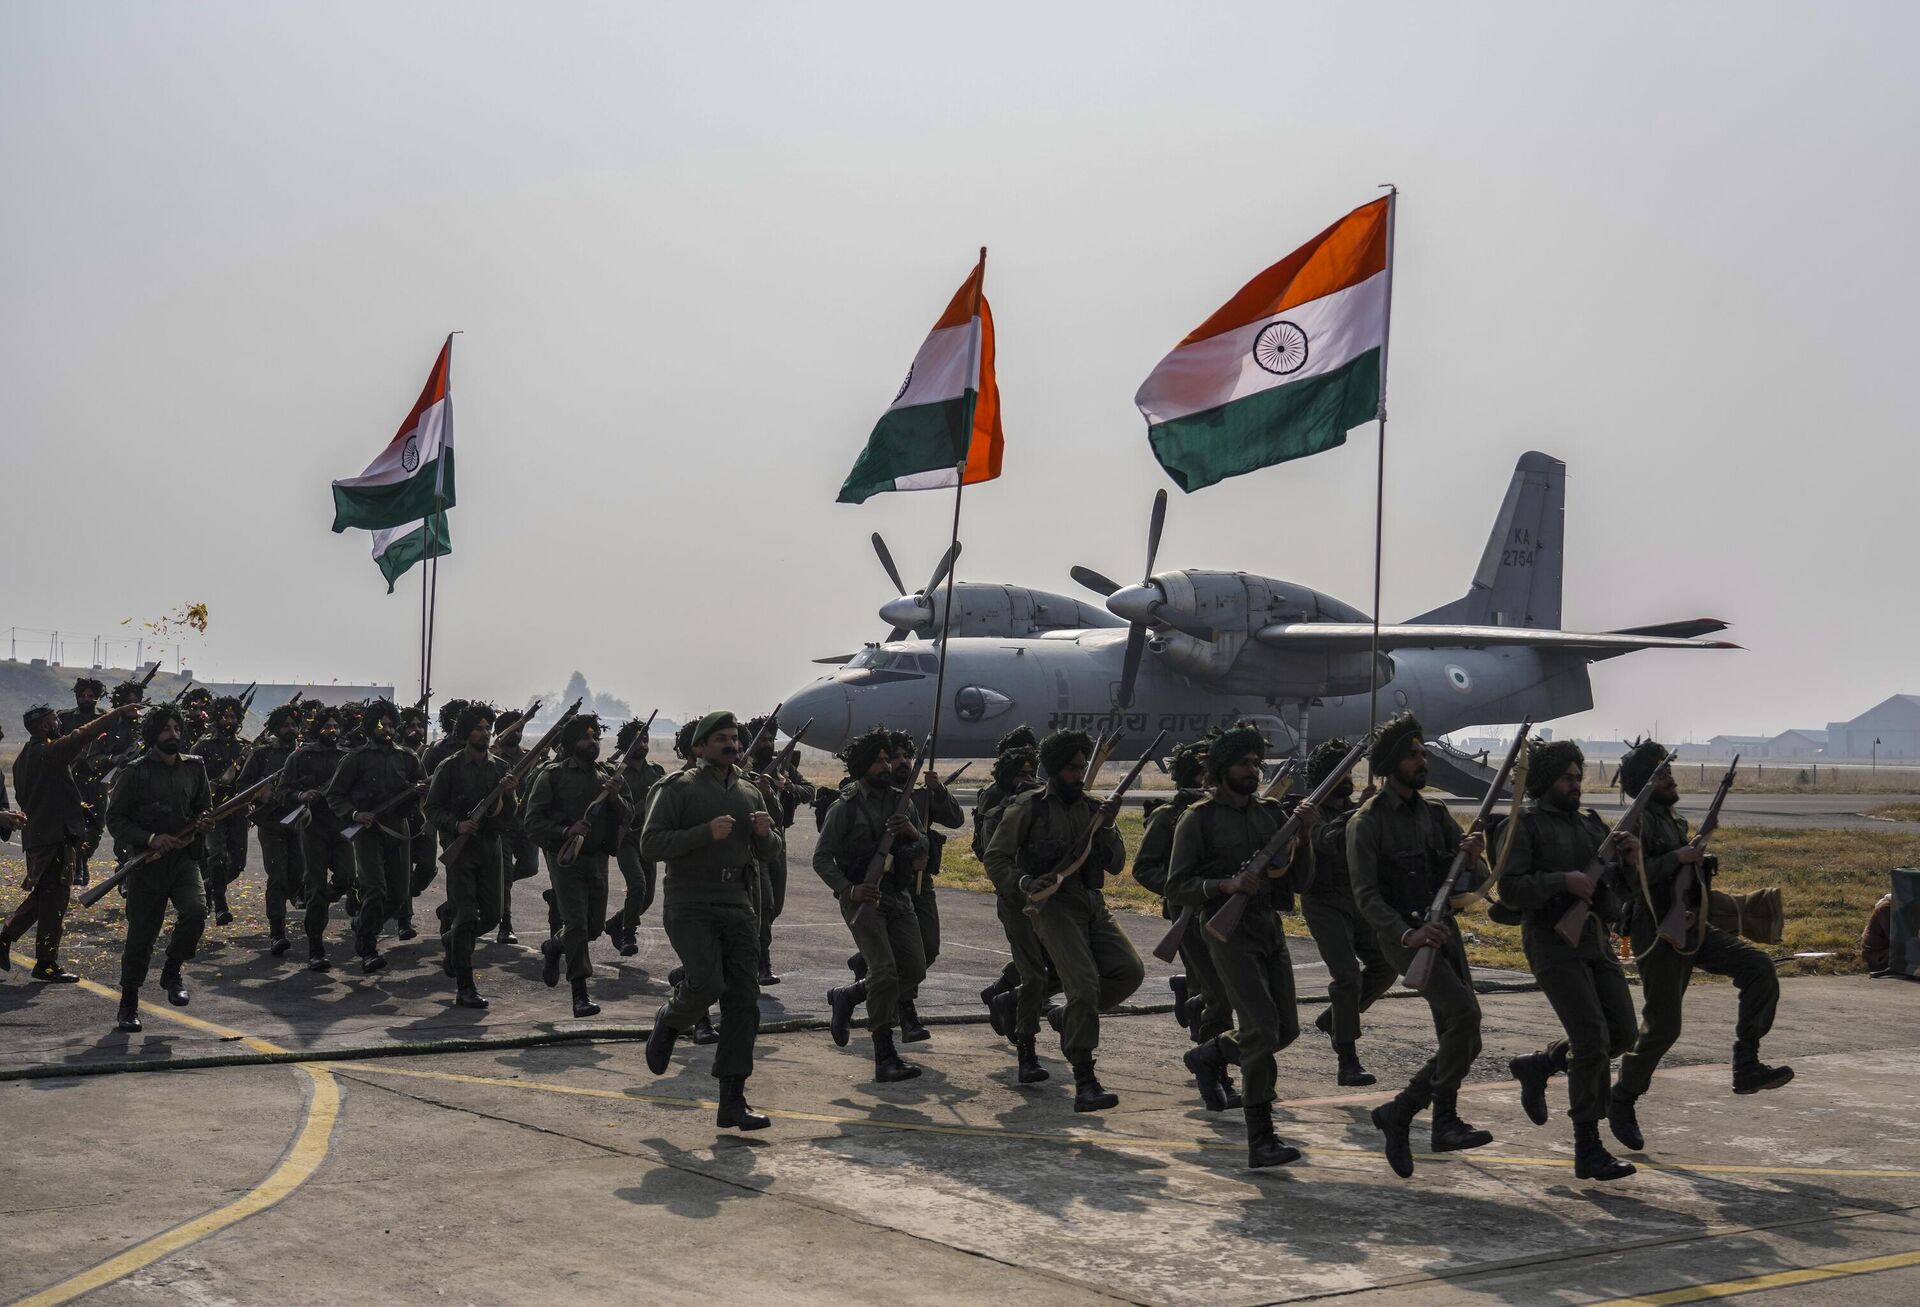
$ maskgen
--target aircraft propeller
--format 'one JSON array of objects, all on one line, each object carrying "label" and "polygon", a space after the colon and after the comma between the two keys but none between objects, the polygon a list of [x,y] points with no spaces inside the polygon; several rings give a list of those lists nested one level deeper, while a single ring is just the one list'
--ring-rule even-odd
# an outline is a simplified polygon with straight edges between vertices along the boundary
[{"label": "aircraft propeller", "polygon": [[873,532],[871,542],[884,570],[895,588],[896,597],[880,608],[880,616],[890,624],[889,641],[902,640],[931,619],[932,603],[930,597],[946,578],[960,552],[961,546],[957,541],[943,554],[926,586],[917,592],[908,592],[887,546],[879,533]]},{"label": "aircraft propeller", "polygon": [[1165,519],[1168,495],[1164,488],[1156,494],[1149,523],[1145,566],[1141,584],[1123,587],[1098,571],[1077,564],[1069,570],[1073,580],[1105,598],[1107,610],[1129,622],[1118,701],[1121,708],[1132,707],[1136,680],[1149,629],[1174,628],[1198,640],[1213,640],[1214,630],[1169,608],[1164,588],[1152,577]]}]

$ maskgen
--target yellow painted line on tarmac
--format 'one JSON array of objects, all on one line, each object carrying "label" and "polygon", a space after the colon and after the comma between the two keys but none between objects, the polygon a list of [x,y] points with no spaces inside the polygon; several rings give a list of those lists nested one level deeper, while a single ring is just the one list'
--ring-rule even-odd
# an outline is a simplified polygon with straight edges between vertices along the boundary
[{"label": "yellow painted line on tarmac", "polygon": [[1647,1295],[1609,1300],[1594,1307],[1659,1307],[1728,1298],[1745,1294],[1818,1283],[1836,1279],[1920,1266],[1920,1250],[1903,1253],[1853,1260],[1714,1283],[1689,1286]]},{"label": "yellow painted line on tarmac", "polygon": [[[16,1307],[47,1307],[68,1302],[107,1285],[276,1205],[316,1173],[326,1157],[340,1109],[340,1084],[325,1065],[295,1064],[310,1082],[303,1121],[279,1163],[262,1182],[232,1202],[147,1239],[85,1271],[19,1300]],[[283,1052],[277,1045],[165,1008],[143,1010],[146,1016],[159,1016],[200,1031],[238,1040],[245,1046],[260,1052]],[[82,987],[118,1002],[118,993],[84,979]]]}]

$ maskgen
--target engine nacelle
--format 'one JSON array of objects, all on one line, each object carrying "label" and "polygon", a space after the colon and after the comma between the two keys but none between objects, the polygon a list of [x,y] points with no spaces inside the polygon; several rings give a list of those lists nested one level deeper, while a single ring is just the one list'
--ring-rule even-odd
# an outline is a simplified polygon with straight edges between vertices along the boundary
[{"label": "engine nacelle", "polygon": [[1381,683],[1393,678],[1393,659],[1382,653],[1376,670],[1368,653],[1281,653],[1260,644],[1252,634],[1270,623],[1315,621],[1364,622],[1368,617],[1339,600],[1304,586],[1241,572],[1188,570],[1154,575],[1169,607],[1212,627],[1216,638],[1206,642],[1170,629],[1157,634],[1152,647],[1167,666],[1230,693],[1297,699],[1368,692],[1376,672]]}]

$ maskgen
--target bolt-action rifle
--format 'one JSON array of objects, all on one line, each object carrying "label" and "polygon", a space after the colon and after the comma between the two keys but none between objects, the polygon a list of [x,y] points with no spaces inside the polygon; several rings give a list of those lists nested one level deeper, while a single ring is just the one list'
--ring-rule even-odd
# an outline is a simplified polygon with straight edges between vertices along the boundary
[{"label": "bolt-action rifle", "polygon": [[[527,750],[495,787],[470,811],[466,820],[477,822],[490,812],[506,793],[508,779],[517,784],[557,739],[560,731],[578,714],[584,699],[577,700],[565,711],[531,749]],[[457,835],[442,852],[440,861],[451,869],[474,836],[469,833]]]},{"label": "bolt-action rifle", "polygon": [[[883,832],[859,883],[869,886],[877,886],[886,874],[895,838],[891,820],[888,828]],[[894,818],[910,817],[913,789],[927,760],[927,752],[932,742],[930,736],[917,754],[913,771],[903,788],[893,814]],[[861,926],[874,910],[873,901],[863,901],[858,905],[850,925]]]},{"label": "bolt-action rifle", "polygon": [[[208,829],[225,818],[245,809],[259,792],[277,782],[284,770],[280,770],[255,782],[220,804],[213,807],[175,834],[175,838],[184,840]],[[112,874],[82,894],[79,899],[82,906],[91,906],[107,893],[119,885],[138,867],[163,855],[161,850],[147,849],[133,855],[121,863]]]},{"label": "bolt-action rifle", "polygon": [[[1620,836],[1637,831],[1642,816],[1651,798],[1659,772],[1655,772],[1596,851],[1584,872],[1590,878],[1596,895],[1616,862],[1606,857],[1614,848]],[[1576,946],[1580,943],[1591,909],[1591,900],[1577,897],[1573,904],[1560,918],[1555,926],[1556,932],[1570,945]]]},{"label": "bolt-action rifle", "polygon": [[[1690,943],[1687,925],[1688,897],[1696,884],[1705,885],[1704,863],[1683,863],[1677,868],[1673,882],[1671,906],[1658,925],[1658,935],[1676,949],[1685,950]],[[1720,782],[1712,801],[1688,847],[1702,852],[1718,827],[1721,809],[1734,783],[1739,759],[1737,754]],[[1706,903],[1702,895],[1700,918],[1704,922]],[[1650,779],[1646,788],[1651,788],[1654,781]]]},{"label": "bolt-action rifle", "polygon": [[[1188,905],[1184,907],[1167,932],[1153,950],[1153,955],[1170,963],[1177,955],[1197,913],[1195,906]],[[1275,775],[1265,789],[1263,797],[1275,798],[1286,791],[1299,767],[1299,760],[1290,756],[1282,762]]]},{"label": "bolt-action rifle", "polygon": [[[1147,764],[1155,755],[1167,732],[1163,730],[1154,738],[1131,768],[1098,807],[1090,820],[1086,834],[1079,846],[1054,868],[1033,879],[1026,887],[1027,902],[1023,910],[1029,915],[1037,915],[1040,907],[1059,889],[1066,879],[1080,871],[1091,856],[1096,840],[1112,821],[1125,794],[1138,779]],[[1117,733],[1106,742],[1105,751],[1099,760],[1103,763],[1116,747],[1119,737]],[[1098,767],[1089,767],[1090,776]]]}]

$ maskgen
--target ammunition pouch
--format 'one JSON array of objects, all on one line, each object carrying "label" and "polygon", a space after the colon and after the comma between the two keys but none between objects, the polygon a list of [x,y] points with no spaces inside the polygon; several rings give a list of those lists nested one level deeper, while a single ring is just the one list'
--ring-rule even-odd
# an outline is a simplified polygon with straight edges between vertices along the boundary
[{"label": "ammunition pouch", "polygon": [[1708,919],[1710,925],[1759,944],[1778,945],[1783,941],[1784,914],[1780,890],[1776,886],[1738,895],[1714,890],[1709,893]]}]

